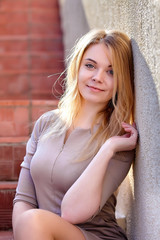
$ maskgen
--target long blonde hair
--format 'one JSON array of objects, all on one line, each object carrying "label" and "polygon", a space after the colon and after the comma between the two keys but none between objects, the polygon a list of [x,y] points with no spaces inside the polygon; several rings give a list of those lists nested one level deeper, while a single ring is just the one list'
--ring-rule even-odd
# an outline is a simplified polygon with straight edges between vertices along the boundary
[{"label": "long blonde hair", "polygon": [[[96,29],[92,30],[81,38],[74,47],[69,59],[65,81],[65,91],[58,104],[59,111],[56,118],[53,119],[53,123],[47,133],[48,137],[51,134],[60,135],[70,127],[74,121],[77,114],[81,108],[81,97],[78,88],[78,75],[79,69],[83,55],[90,45],[94,44],[103,43],[108,47],[111,52],[112,60],[112,66],[114,74],[114,87],[112,99],[108,103],[105,109],[98,113],[94,122],[95,124],[97,117],[102,119],[100,126],[91,138],[85,151],[84,149],[83,159],[85,159],[92,155],[96,154],[101,145],[110,137],[116,135],[121,135],[123,132],[121,124],[123,121],[129,123],[133,123],[134,103],[133,71],[133,64],[131,43],[129,37],[125,33],[118,31],[109,31]],[[87,151],[94,140],[94,148],[90,148],[93,150]]]}]

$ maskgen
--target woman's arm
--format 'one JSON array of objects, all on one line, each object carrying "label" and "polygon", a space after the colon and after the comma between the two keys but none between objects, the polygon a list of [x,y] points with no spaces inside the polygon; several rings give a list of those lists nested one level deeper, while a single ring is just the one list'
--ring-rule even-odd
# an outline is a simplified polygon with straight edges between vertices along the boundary
[{"label": "woman's arm", "polygon": [[12,217],[12,221],[13,231],[18,227],[19,223],[18,221],[19,219],[25,211],[35,208],[29,204],[25,202],[21,201],[22,202],[17,202],[14,204]]},{"label": "woman's arm", "polygon": [[21,169],[18,181],[15,198],[14,198],[13,202],[14,204],[12,218],[13,231],[15,231],[15,228],[18,226],[17,223],[18,220],[24,212],[28,210],[33,208],[37,208],[37,202],[34,184],[30,173],[30,164],[34,154],[36,153],[38,139],[41,131],[41,118],[39,118],[36,123],[33,130],[30,138],[27,143],[26,148],[26,154],[24,158],[24,160],[21,165]]},{"label": "woman's arm", "polygon": [[[99,208],[101,200],[103,185],[105,174],[111,158],[113,157],[116,152],[133,150],[136,146],[137,140],[137,131],[134,126],[127,124],[123,123],[122,125],[125,130],[127,134],[120,136],[116,136],[109,139],[103,144],[99,151],[85,170],[82,174],[67,192],[64,197],[62,203],[61,207],[62,217],[71,223],[76,224],[85,221],[94,215]],[[111,184],[113,183],[108,183]]]}]

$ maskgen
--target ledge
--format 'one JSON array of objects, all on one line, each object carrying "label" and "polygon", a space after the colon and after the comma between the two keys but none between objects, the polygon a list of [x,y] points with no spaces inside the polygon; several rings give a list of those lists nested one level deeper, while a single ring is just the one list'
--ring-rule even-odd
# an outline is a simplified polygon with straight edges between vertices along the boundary
[{"label": "ledge", "polygon": [[18,99],[16,100],[0,100],[0,107],[3,106],[29,106],[30,104],[34,106],[54,106],[56,105],[57,107],[58,101],[59,100],[24,100]]},{"label": "ledge", "polygon": [[0,184],[0,190],[7,190],[12,189],[16,189],[17,185],[17,181],[12,181],[14,182],[10,181],[1,181]]},{"label": "ledge", "polygon": [[0,137],[0,144],[5,144],[5,145],[9,143],[26,143],[29,137],[23,136],[21,137]]}]

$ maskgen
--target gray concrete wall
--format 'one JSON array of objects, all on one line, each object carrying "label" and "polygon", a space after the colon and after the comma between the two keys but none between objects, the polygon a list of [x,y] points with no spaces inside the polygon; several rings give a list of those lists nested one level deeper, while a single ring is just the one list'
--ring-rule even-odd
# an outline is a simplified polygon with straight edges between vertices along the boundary
[{"label": "gray concrete wall", "polygon": [[[132,39],[132,43],[134,59],[135,73],[135,80],[136,106],[135,111],[136,121],[139,132],[139,143],[136,152],[136,161],[128,176],[122,185],[118,197],[118,203],[117,210],[121,215],[125,215],[127,220],[127,233],[130,240],[156,240],[160,238],[160,108],[159,110],[160,102],[160,0],[69,0],[61,0],[63,11],[63,25],[65,41],[69,41],[71,47],[74,41],[72,41],[72,35],[74,39],[78,38],[90,28],[96,28],[118,29],[127,33]],[[82,27],[77,27],[76,17],[78,16],[78,23]],[[75,4],[74,10],[70,5]],[[65,29],[71,28],[69,32]],[[68,12],[64,9],[68,7]]]},{"label": "gray concrete wall", "polygon": [[85,14],[81,0],[59,0],[61,12],[61,17],[62,21],[61,21],[64,38],[63,39],[64,43],[65,57],[66,59],[69,54],[71,49],[74,45],[76,40],[82,36],[89,31],[90,28],[89,27],[88,22],[86,18]]}]

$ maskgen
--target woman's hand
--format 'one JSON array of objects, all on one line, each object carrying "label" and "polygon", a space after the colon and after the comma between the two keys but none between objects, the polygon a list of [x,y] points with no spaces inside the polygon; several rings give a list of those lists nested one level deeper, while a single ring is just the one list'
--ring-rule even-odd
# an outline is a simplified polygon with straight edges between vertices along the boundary
[{"label": "woman's hand", "polygon": [[104,145],[107,144],[107,146],[109,145],[113,152],[114,153],[122,151],[127,151],[132,150],[136,147],[138,136],[138,132],[136,128],[136,124],[134,122],[133,125],[132,125],[122,122],[122,126],[126,132],[127,133],[121,136],[114,136],[108,139]]}]

